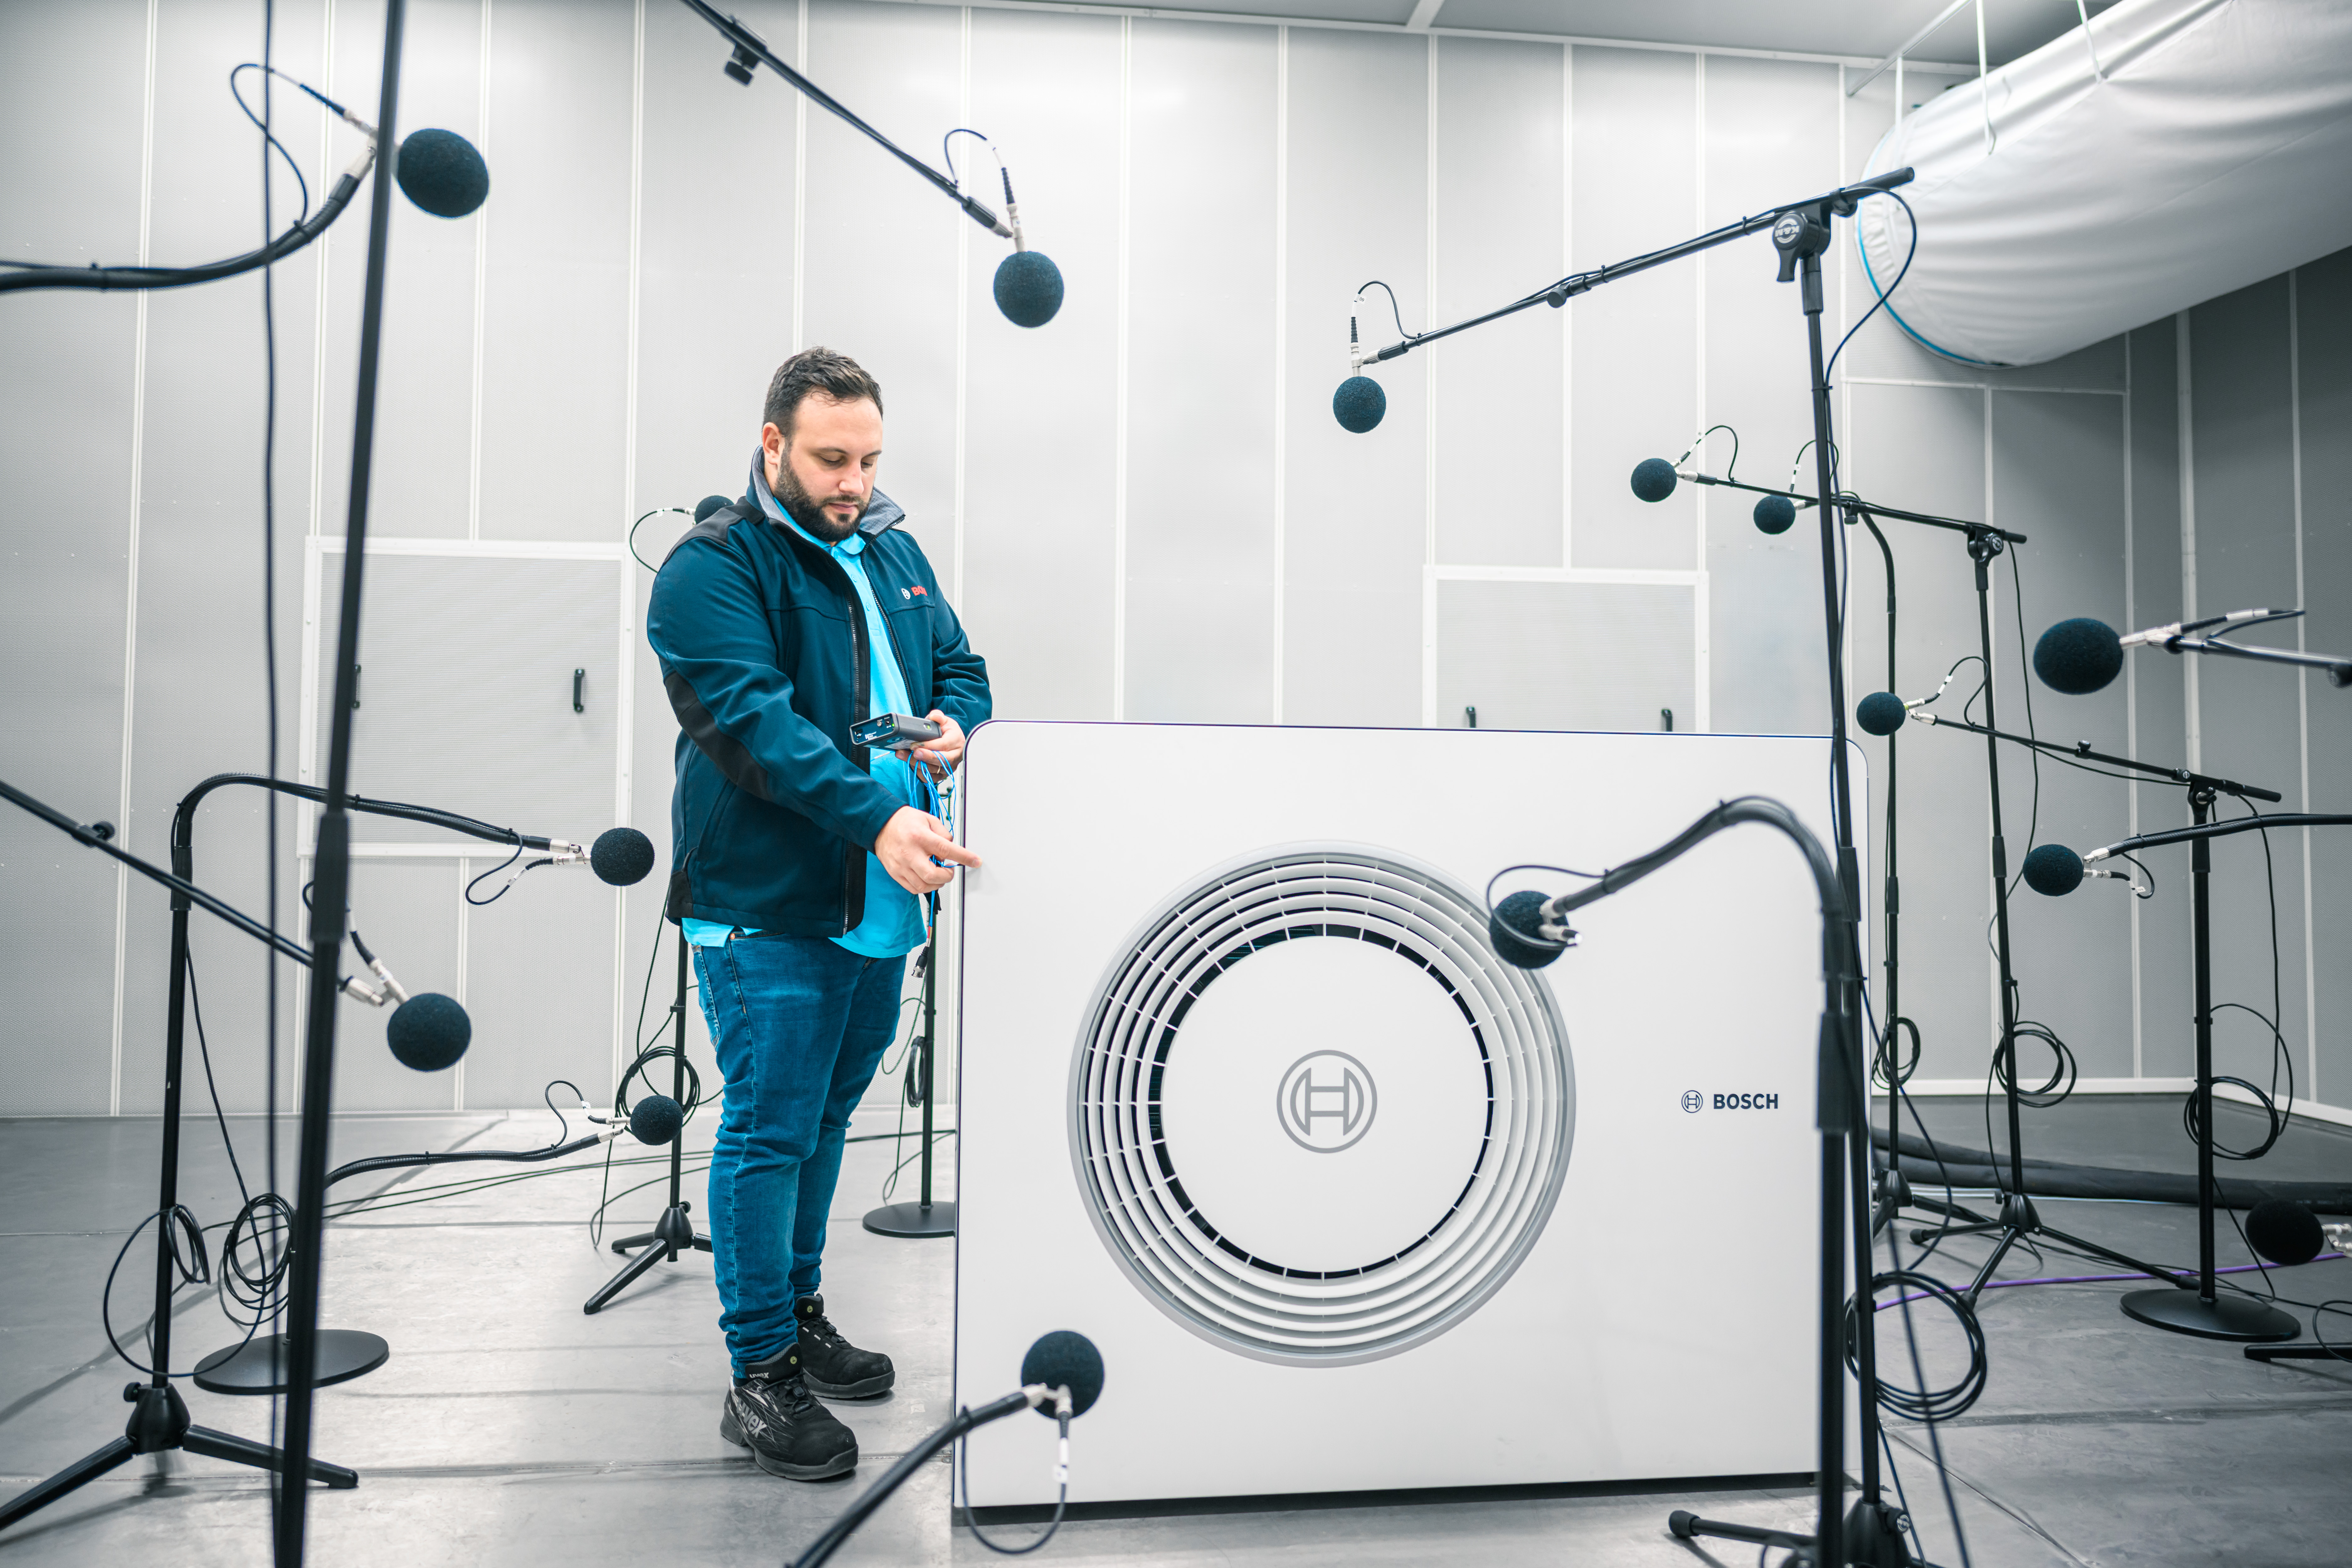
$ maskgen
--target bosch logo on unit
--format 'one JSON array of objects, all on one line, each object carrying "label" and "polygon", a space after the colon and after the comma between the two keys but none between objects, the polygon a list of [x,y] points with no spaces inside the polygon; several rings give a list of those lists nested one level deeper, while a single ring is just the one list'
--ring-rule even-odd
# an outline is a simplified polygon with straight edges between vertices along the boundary
[{"label": "bosch logo on unit", "polygon": [[1277,1093],[1277,1118],[1286,1133],[1302,1147],[1316,1152],[1336,1152],[1353,1146],[1368,1131],[1377,1109],[1377,1092],[1370,1074],[1361,1062],[1344,1053],[1324,1050],[1301,1058],[1283,1075]]},{"label": "bosch logo on unit", "polygon": [[1705,1102],[1705,1097],[1700,1090],[1692,1089],[1684,1092],[1680,1100],[1681,1109],[1687,1113],[1696,1113],[1702,1110]]},{"label": "bosch logo on unit", "polygon": [[1777,1092],[1733,1092],[1711,1094],[1710,1100],[1711,1109],[1742,1110],[1771,1110],[1780,1109],[1780,1095]]}]

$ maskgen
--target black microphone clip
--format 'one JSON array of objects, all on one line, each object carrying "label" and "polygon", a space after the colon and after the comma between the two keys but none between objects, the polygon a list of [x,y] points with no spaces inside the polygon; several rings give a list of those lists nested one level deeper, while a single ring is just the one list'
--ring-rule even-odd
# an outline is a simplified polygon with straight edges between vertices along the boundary
[{"label": "black microphone clip", "polygon": [[1806,209],[1792,209],[1782,214],[1773,226],[1770,236],[1781,259],[1777,280],[1784,283],[1794,279],[1799,260],[1822,254],[1827,247],[1832,235],[1823,215],[1819,217]]}]

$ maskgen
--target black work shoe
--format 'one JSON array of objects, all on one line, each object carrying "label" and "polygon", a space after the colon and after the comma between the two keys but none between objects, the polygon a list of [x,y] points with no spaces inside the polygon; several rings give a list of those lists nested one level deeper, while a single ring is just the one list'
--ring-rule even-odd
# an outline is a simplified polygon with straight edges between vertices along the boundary
[{"label": "black work shoe", "polygon": [[845,1474],[855,1468],[859,1456],[856,1436],[808,1392],[796,1345],[751,1367],[731,1388],[723,1408],[719,1432],[727,1442],[749,1448],[760,1468],[771,1474],[797,1480],[819,1480]]},{"label": "black work shoe", "polygon": [[857,1348],[849,1343],[825,1317],[821,1294],[802,1298],[794,1304],[799,1352],[803,1355],[806,1384],[813,1393],[832,1399],[860,1399],[876,1397],[889,1391],[895,1384],[895,1368],[888,1355]]}]

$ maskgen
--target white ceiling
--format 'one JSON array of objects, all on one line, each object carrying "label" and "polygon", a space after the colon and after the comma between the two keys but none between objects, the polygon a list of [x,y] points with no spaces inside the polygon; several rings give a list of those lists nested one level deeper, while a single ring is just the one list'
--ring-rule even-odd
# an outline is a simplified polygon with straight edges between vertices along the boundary
[{"label": "white ceiling", "polygon": [[[1158,0],[1151,8],[1396,26],[1423,26],[1878,58],[1899,47],[1946,7],[1950,0]],[[2074,0],[1982,0],[1989,59],[1995,67],[2037,47],[2079,25]],[[1912,58],[1972,66],[1976,63],[1975,6],[1964,6],[1915,52]],[[1134,10],[1137,0],[1076,0]],[[2101,12],[2116,0],[2092,0],[2090,12]]]}]

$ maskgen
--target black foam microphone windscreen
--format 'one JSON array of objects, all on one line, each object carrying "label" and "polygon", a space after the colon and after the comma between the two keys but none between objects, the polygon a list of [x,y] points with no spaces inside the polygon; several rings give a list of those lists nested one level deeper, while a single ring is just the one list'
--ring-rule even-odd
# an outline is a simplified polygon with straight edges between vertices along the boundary
[{"label": "black foam microphone windscreen", "polygon": [[2295,1266],[2309,1262],[2325,1247],[2326,1236],[2313,1210],[2299,1203],[2284,1199],[2270,1199],[2255,1205],[2245,1215],[2244,1228],[2249,1246],[2263,1258],[2278,1265]]},{"label": "black foam microphone windscreen", "polygon": [[1637,498],[1646,502],[1661,502],[1672,494],[1677,486],[1678,479],[1674,465],[1663,458],[1652,458],[1638,462],[1632,473],[1631,487]]},{"label": "black foam microphone windscreen", "polygon": [[1540,934],[1545,896],[1533,890],[1522,890],[1505,897],[1489,917],[1489,937],[1498,957],[1516,967],[1531,970],[1548,966],[1566,949],[1563,944]]},{"label": "black foam microphone windscreen", "polygon": [[2074,890],[2084,879],[2084,865],[2079,855],[2064,846],[2054,844],[2042,844],[2035,847],[2026,856],[2021,868],[2024,881],[2038,893],[2051,897],[2063,896]]},{"label": "black foam microphone windscreen", "polygon": [[1891,735],[1900,728],[1907,718],[1907,710],[1902,700],[1894,693],[1882,691],[1869,694],[1857,706],[1855,717],[1859,726],[1868,733],[1878,736]]},{"label": "black foam microphone windscreen", "polygon": [[716,512],[730,504],[730,498],[714,494],[706,497],[695,506],[693,513],[695,521],[698,523]]},{"label": "black foam microphone windscreen", "polygon": [[429,213],[447,218],[464,217],[481,206],[489,192],[489,177],[486,163],[475,147],[463,137],[445,129],[424,129],[410,133],[400,144],[396,161],[396,179],[401,188],[416,205]]},{"label": "black foam microphone windscreen", "polygon": [[592,869],[600,879],[614,886],[630,886],[641,881],[652,869],[656,857],[654,847],[646,835],[633,828],[617,826],[600,835],[591,847],[589,858]]},{"label": "black foam microphone windscreen", "polygon": [[683,1110],[678,1101],[667,1096],[656,1094],[644,1097],[630,1109],[628,1119],[629,1131],[641,1142],[652,1145],[666,1145],[677,1135],[683,1121]]},{"label": "black foam microphone windscreen", "polygon": [[[1099,1351],[1086,1336],[1072,1331],[1054,1331],[1035,1341],[1024,1356],[1020,1375],[1024,1387],[1043,1384],[1050,1387],[1067,1387],[1071,1393],[1072,1415],[1083,1415],[1097,1402],[1105,1382],[1105,1369]],[[1039,1407],[1040,1415],[1054,1415],[1051,1402]]]},{"label": "black foam microphone windscreen", "polygon": [[1064,281],[1056,265],[1040,252],[1018,249],[1006,257],[994,273],[992,289],[999,310],[1011,322],[1027,329],[1044,325],[1056,314],[1064,300]]},{"label": "black foam microphone windscreen", "polygon": [[1336,390],[1332,403],[1333,416],[1342,427],[1353,433],[1367,433],[1380,424],[1385,414],[1386,399],[1384,391],[1374,379],[1359,374],[1346,378]]},{"label": "black foam microphone windscreen", "polygon": [[1787,531],[1793,524],[1796,515],[1796,508],[1793,501],[1786,496],[1769,495],[1759,499],[1753,510],[1753,521],[1758,530],[1769,535],[1777,535]]},{"label": "black foam microphone windscreen", "polygon": [[446,994],[427,993],[413,995],[395,1009],[387,1025],[387,1041],[394,1055],[403,1065],[423,1073],[448,1068],[465,1055],[470,1042],[470,1021],[463,1006]]},{"label": "black foam microphone windscreen", "polygon": [[2117,633],[2104,623],[2087,616],[2063,620],[2047,628],[2036,644],[2032,658],[2034,671],[2051,688],[2064,694],[2084,695],[2097,691],[2111,683],[2122,668],[2124,655]]}]

